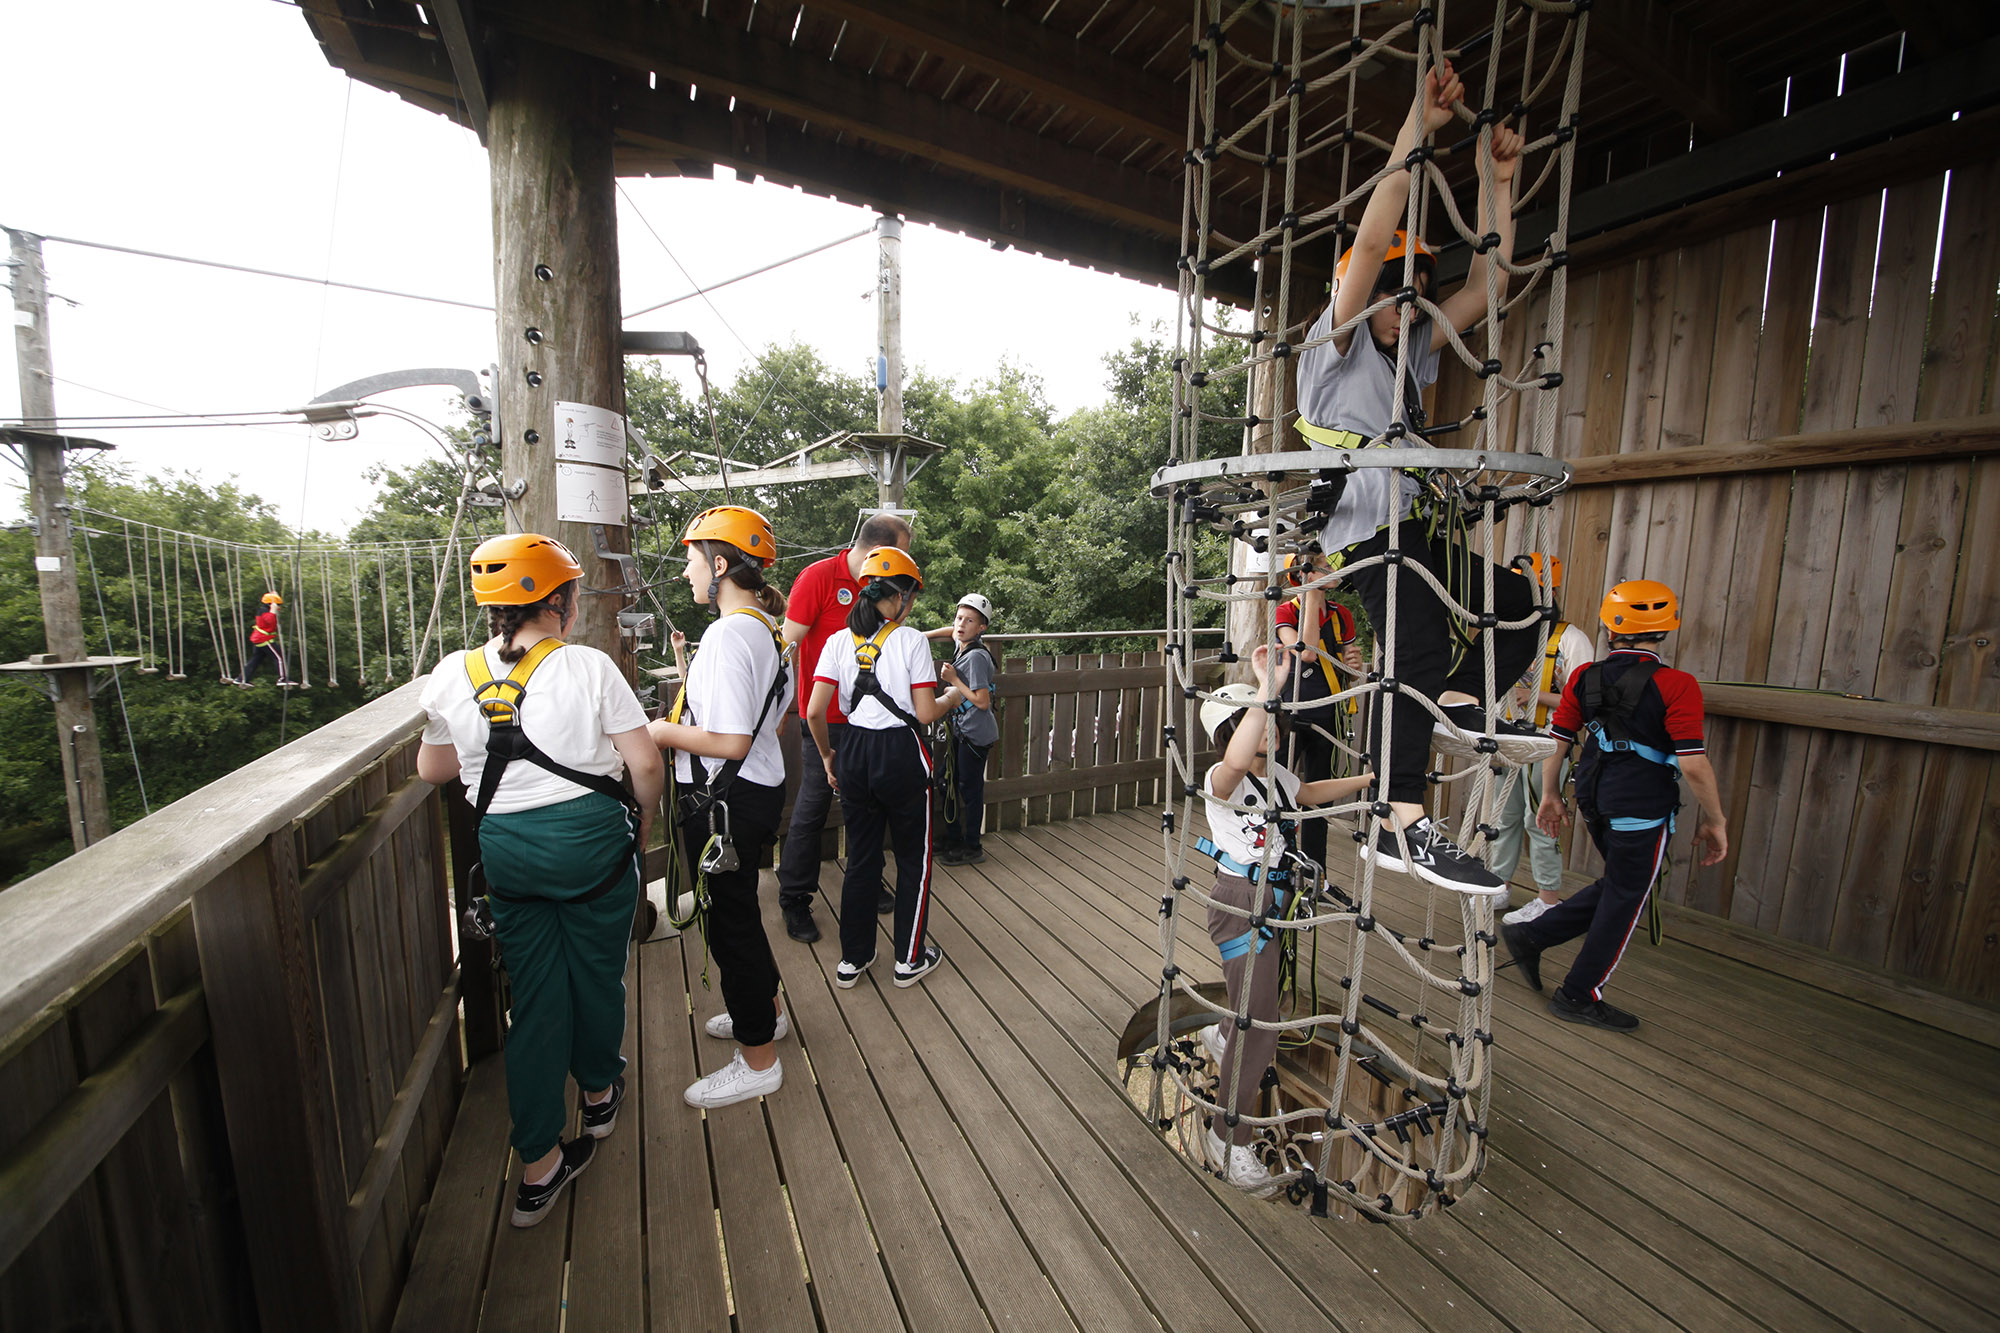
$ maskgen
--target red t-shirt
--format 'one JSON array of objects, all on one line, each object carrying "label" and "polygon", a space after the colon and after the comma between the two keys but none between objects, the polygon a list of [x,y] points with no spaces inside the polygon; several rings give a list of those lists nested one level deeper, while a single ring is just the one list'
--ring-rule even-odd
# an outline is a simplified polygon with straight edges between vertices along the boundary
[{"label": "red t-shirt", "polygon": [[[827,639],[843,629],[860,588],[849,574],[849,548],[842,551],[816,562],[801,572],[788,594],[786,619],[809,627],[800,648],[798,677],[799,689],[798,713],[803,720],[813,687],[813,671]],[[846,722],[837,693],[828,710],[828,722]]]},{"label": "red t-shirt", "polygon": [[253,645],[261,645],[272,641],[277,635],[278,623],[276,614],[269,609],[255,616],[251,641]]},{"label": "red t-shirt", "polygon": [[[1357,635],[1352,615],[1344,604],[1329,600],[1325,604],[1320,623],[1320,642],[1323,649],[1338,649],[1353,641]],[[1300,602],[1295,597],[1281,605],[1275,613],[1276,624],[1298,629],[1300,621]]]}]

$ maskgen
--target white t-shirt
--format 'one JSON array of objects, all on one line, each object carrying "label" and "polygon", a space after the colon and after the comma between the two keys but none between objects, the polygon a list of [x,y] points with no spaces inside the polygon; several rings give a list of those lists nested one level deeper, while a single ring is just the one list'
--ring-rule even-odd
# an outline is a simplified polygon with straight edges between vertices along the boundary
[{"label": "white t-shirt", "polygon": [[[900,624],[885,638],[875,669],[877,680],[888,697],[914,716],[913,695],[918,690],[935,692],[936,672],[927,639],[908,624]],[[856,709],[846,709],[860,672],[855,656],[856,641],[851,631],[843,628],[827,639],[814,672],[814,680],[834,683],[840,705],[846,710],[848,723],[868,729],[885,730],[908,725],[887,710],[873,694],[864,698]]]},{"label": "white t-shirt", "polygon": [[[543,660],[529,680],[519,714],[528,739],[555,762],[584,773],[621,778],[624,765],[609,737],[645,726],[647,719],[633,691],[608,655],[588,646],[567,643]],[[468,801],[475,801],[485,764],[488,724],[476,706],[464,664],[466,651],[448,653],[427,679],[420,700],[428,716],[423,742],[456,748]],[[589,794],[588,790],[523,759],[508,765],[487,813],[512,813],[556,804]],[[500,662],[494,642],[480,648],[495,679],[504,678],[512,665]]]},{"label": "white t-shirt", "polygon": [[[744,781],[781,788],[785,780],[784,762],[776,731],[788,708],[788,697],[781,697],[765,710],[775,675],[783,671],[789,689],[790,675],[773,642],[774,623],[757,611],[725,614],[705,631],[689,669],[686,706],[680,721],[710,732],[728,735],[751,735],[761,712],[764,724],[757,732],[739,774]],[[680,751],[675,758],[677,780],[685,784],[697,781],[689,754]],[[702,761],[712,776],[725,761],[711,757]]]},{"label": "white t-shirt", "polygon": [[1277,808],[1281,811],[1297,809],[1300,780],[1276,761],[1268,761],[1266,775],[1246,774],[1227,799],[1237,805],[1264,807],[1257,810],[1232,810],[1212,795],[1215,774],[1222,764],[1215,764],[1204,776],[1202,787],[1211,839],[1219,849],[1243,864],[1261,864],[1266,833],[1270,793],[1276,791]]},{"label": "white t-shirt", "polygon": [[[1559,638],[1552,639],[1550,646],[1556,648],[1555,658],[1548,688],[1551,693],[1561,694],[1565,684],[1577,668],[1596,660],[1595,643],[1588,633],[1575,624],[1565,624]],[[1520,683],[1538,691],[1541,687],[1543,669],[1546,659],[1545,654],[1536,658]],[[1545,726],[1553,709],[1543,708],[1538,701],[1532,711],[1536,726]]]}]

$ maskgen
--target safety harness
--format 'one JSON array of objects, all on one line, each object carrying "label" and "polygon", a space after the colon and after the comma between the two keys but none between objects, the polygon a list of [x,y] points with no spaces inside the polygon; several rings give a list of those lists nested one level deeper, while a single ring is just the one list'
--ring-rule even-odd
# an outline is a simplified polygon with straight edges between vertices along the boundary
[{"label": "safety harness", "polygon": [[[1224,851],[1208,837],[1196,841],[1197,850],[1214,859],[1219,869],[1257,884],[1261,880],[1271,887],[1276,915],[1284,915],[1292,876],[1289,866],[1273,866],[1268,871],[1260,864],[1244,862]],[[1239,935],[1219,945],[1220,956],[1225,963],[1254,949],[1260,954],[1275,932],[1267,926],[1250,926]],[[1245,774],[1246,779],[1267,813],[1265,827],[1270,828],[1270,816],[1293,807],[1284,803],[1282,787],[1275,801],[1270,790],[1253,774]],[[1280,818],[1275,822],[1281,848],[1290,847],[1296,821]]]},{"label": "safety harness", "polygon": [[1540,702],[1540,695],[1558,692],[1561,684],[1555,680],[1555,669],[1563,637],[1569,628],[1567,622],[1557,622],[1551,627],[1541,667],[1534,721],[1537,729],[1546,728],[1551,710]]},{"label": "safety harness", "polygon": [[[642,850],[638,842],[641,807],[623,784],[607,775],[585,773],[556,762],[527,737],[521,719],[529,682],[538,667],[565,644],[558,638],[543,638],[514,663],[505,677],[494,678],[482,648],[466,652],[464,663],[476,706],[488,724],[487,754],[474,804],[475,849],[477,829],[488,811],[507,767],[516,760],[526,761],[562,779],[617,800],[633,816],[633,861],[622,861],[605,880],[571,902],[592,902],[613,890],[631,873]],[[485,884],[485,894],[501,902],[516,903],[536,900],[507,895],[492,888],[479,862],[471,869],[476,883]]]},{"label": "safety harness", "polygon": [[850,721],[863,698],[873,697],[888,711],[911,729],[921,745],[924,738],[924,727],[914,715],[890,698],[877,677],[876,667],[886,640],[896,627],[896,622],[886,622],[871,636],[865,639],[850,629],[857,668],[857,678],[849,698],[842,706]]},{"label": "safety harness", "polygon": [[[1630,665],[1614,682],[1606,685],[1604,663],[1595,663],[1586,669],[1577,685],[1577,696],[1584,718],[1584,748],[1597,750],[1597,762],[1590,766],[1590,792],[1578,791],[1579,805],[1595,812],[1600,808],[1596,799],[1606,761],[1612,754],[1627,754],[1670,768],[1678,779],[1680,767],[1678,756],[1633,738],[1632,719],[1646,688],[1663,664],[1653,659]],[[1618,816],[1607,818],[1608,827],[1622,831],[1635,831],[1659,827],[1664,822],[1672,832],[1674,814],[1653,818]]]}]

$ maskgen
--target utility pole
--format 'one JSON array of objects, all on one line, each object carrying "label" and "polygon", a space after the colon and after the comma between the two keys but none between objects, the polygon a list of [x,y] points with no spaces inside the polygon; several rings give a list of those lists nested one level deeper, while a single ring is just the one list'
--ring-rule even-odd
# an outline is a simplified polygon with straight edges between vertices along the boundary
[{"label": "utility pole", "polygon": [[[10,265],[13,276],[16,354],[22,418],[46,436],[25,442],[31,506],[36,525],[36,562],[50,664],[88,664],[64,476],[64,448],[57,435],[47,311],[46,279],[39,235],[10,230]],[[112,833],[99,741],[89,687],[92,669],[83,665],[50,671],[73,843],[78,850]]]},{"label": "utility pole", "polygon": [[[900,243],[902,220],[886,213],[877,218],[878,254],[877,306],[878,310],[878,434],[886,439],[904,434]],[[897,442],[884,448],[878,480],[878,505],[884,509],[902,509],[906,480],[903,450]]]}]

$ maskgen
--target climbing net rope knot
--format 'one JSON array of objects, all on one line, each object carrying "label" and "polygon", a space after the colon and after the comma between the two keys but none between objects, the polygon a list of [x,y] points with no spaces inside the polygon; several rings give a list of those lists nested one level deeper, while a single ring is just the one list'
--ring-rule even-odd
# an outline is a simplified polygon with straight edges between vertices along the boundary
[{"label": "climbing net rope knot", "polygon": [[[1177,794],[1162,817],[1161,984],[1155,1012],[1136,1017],[1123,1054],[1150,1042],[1148,1113],[1199,1159],[1202,1124],[1252,1126],[1256,1151],[1291,1200],[1324,1215],[1334,1202],[1386,1221],[1415,1218],[1460,1199],[1480,1173],[1491,1106],[1495,901],[1490,893],[1378,891],[1375,858],[1356,857],[1356,883],[1345,888],[1280,838],[1265,839],[1247,908],[1212,897],[1197,822],[1205,804],[1268,819],[1272,813],[1205,793],[1208,739],[1196,718],[1229,666],[1250,660],[1252,643],[1275,644],[1282,600],[1390,565],[1374,671],[1327,662],[1330,698],[1272,700],[1248,714],[1275,760],[1297,741],[1305,712],[1383,710],[1391,695],[1424,708],[1471,762],[1430,779],[1460,806],[1458,843],[1474,856],[1483,852],[1521,773],[1494,738],[1512,679],[1495,679],[1499,632],[1535,630],[1538,661],[1554,618],[1553,588],[1538,584],[1530,613],[1508,620],[1492,613],[1501,550],[1552,550],[1552,503],[1569,476],[1553,455],[1563,360],[1568,220],[1588,4],[1568,0],[1495,0],[1488,24],[1453,45],[1443,0],[1369,35],[1363,8],[1196,0],[1191,32],[1186,180],[1170,454],[1150,490],[1167,503],[1167,791]],[[1384,428],[1341,449],[1294,442],[1301,355],[1335,340],[1371,337],[1362,322],[1395,311],[1394,385],[1412,385],[1412,329],[1430,330],[1480,384],[1479,402],[1456,420],[1431,424],[1407,387]],[[1417,246],[1405,246],[1400,277],[1344,323],[1322,329],[1306,308],[1379,184],[1405,170],[1412,181],[1402,226],[1408,235],[1468,248],[1484,281],[1484,315],[1464,331],[1418,285]],[[1398,586],[1414,596],[1419,579],[1445,611],[1459,652],[1482,658],[1486,727],[1476,738],[1397,673]],[[1215,981],[1199,985],[1180,933],[1190,907],[1237,918],[1279,948],[1285,1017],[1261,1017]],[[1421,106],[1428,76],[1448,59],[1478,92],[1478,108],[1456,107],[1462,138],[1426,134],[1406,157],[1360,126],[1361,76],[1406,67]],[[1495,215],[1493,134],[1505,124],[1524,139],[1513,213],[1540,199],[1555,223],[1537,256],[1508,257]],[[1306,569],[1341,493],[1382,497],[1380,549],[1294,586],[1283,565]],[[1272,1071],[1222,1067],[1197,1028],[1277,1031],[1281,1056]],[[1345,803],[1284,812],[1373,843],[1391,810],[1369,792]],[[1414,516],[1454,554],[1444,576],[1403,551],[1401,528]],[[1451,196],[1447,169],[1470,156],[1480,188],[1480,216],[1468,218]],[[1354,724],[1326,736],[1341,772],[1360,773],[1366,746]],[[1255,232],[1224,237],[1211,221],[1255,188]],[[1540,314],[1511,367],[1503,363],[1502,320]],[[1262,1076],[1261,1115],[1239,1114],[1232,1091]],[[1249,293],[1252,329],[1233,332],[1220,307]],[[1372,758],[1378,775],[1392,771],[1394,730],[1385,726]],[[1195,633],[1226,622],[1222,651],[1199,655]],[[1323,949],[1338,966],[1322,1005],[1319,963]]]}]

